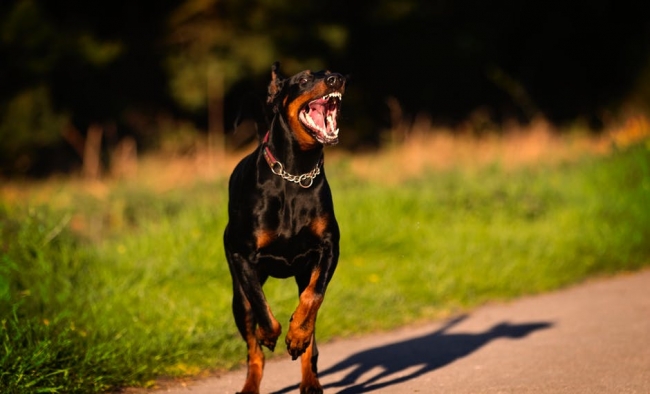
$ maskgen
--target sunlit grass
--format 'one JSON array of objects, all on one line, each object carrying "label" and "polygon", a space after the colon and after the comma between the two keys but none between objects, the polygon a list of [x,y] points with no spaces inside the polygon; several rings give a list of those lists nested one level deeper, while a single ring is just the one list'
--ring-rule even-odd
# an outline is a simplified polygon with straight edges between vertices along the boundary
[{"label": "sunlit grass", "polygon": [[[156,377],[196,375],[212,369],[231,368],[245,360],[244,343],[239,338],[230,314],[231,283],[223,253],[222,234],[226,221],[225,179],[201,176],[181,183],[130,180],[102,183],[56,180],[36,185],[4,186],[0,211],[0,392],[93,392],[124,385],[154,385]],[[597,275],[637,269],[650,264],[650,147],[642,142],[629,147],[604,151],[585,149],[551,160],[540,158],[511,165],[502,153],[490,153],[492,160],[470,155],[456,164],[441,167],[423,157],[417,171],[404,173],[394,162],[398,148],[383,155],[357,158],[336,153],[328,157],[327,170],[334,194],[337,218],[342,231],[341,259],[319,317],[318,336],[323,339],[379,330],[442,316],[487,302],[551,290]],[[265,288],[272,307],[285,328],[298,300],[293,280],[271,280]],[[482,152],[510,150],[505,140],[483,142]],[[447,147],[459,153],[475,143],[465,139]],[[372,171],[364,171],[362,161],[373,160]],[[549,149],[571,149],[566,141]],[[145,167],[136,177],[147,175]],[[418,149],[427,153],[424,143]]]}]

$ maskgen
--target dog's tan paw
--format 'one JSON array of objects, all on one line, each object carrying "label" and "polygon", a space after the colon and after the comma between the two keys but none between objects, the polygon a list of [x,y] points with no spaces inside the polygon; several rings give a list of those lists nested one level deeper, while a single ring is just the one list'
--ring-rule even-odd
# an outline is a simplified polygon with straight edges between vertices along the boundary
[{"label": "dog's tan paw", "polygon": [[274,351],[276,344],[278,339],[281,334],[281,326],[279,323],[275,322],[273,329],[269,331],[265,330],[261,327],[258,327],[256,331],[256,337],[259,344],[268,348],[269,350]]},{"label": "dog's tan paw", "polygon": [[317,386],[311,386],[305,387],[301,386],[300,389],[300,394],[323,394],[323,390],[321,386],[319,385]]},{"label": "dog's tan paw", "polygon": [[297,358],[303,354],[311,343],[312,333],[308,333],[304,330],[299,329],[289,330],[286,337],[285,342],[287,346],[288,353],[291,355],[293,360],[297,359]]}]

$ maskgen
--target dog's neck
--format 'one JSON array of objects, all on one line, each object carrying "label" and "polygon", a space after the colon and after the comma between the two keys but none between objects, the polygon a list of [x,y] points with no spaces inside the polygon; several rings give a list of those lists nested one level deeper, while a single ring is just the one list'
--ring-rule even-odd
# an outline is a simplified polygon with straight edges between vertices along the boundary
[{"label": "dog's neck", "polygon": [[266,144],[275,158],[279,161],[287,172],[297,175],[310,172],[321,162],[323,154],[323,146],[316,143],[314,148],[307,150],[302,149],[290,130],[289,125],[282,116],[277,115],[273,120],[269,132],[268,140]]}]

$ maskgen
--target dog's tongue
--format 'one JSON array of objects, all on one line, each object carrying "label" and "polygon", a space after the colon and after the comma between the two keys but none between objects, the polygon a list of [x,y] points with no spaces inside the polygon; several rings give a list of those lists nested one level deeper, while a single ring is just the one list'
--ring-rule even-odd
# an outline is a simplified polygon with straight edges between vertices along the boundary
[{"label": "dog's tongue", "polygon": [[315,126],[319,129],[324,130],[325,128],[325,120],[323,114],[325,110],[325,106],[326,102],[323,100],[314,100],[308,104],[309,108],[308,116],[310,117],[313,122],[314,126]]}]

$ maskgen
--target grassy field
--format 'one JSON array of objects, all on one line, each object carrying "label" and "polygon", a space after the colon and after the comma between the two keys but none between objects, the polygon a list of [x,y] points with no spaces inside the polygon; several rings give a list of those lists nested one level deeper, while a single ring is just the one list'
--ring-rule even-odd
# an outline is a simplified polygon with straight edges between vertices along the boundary
[{"label": "grassy field", "polygon": [[[533,138],[530,147],[547,146],[538,156],[525,150],[527,138],[459,139],[447,136],[401,144],[380,154],[353,156],[335,152],[328,157],[327,168],[342,232],[340,263],[319,316],[319,338],[324,339],[387,329],[414,322],[441,317],[488,302],[556,289],[592,276],[639,269],[650,264],[650,143],[615,144],[610,140],[603,151],[601,142],[582,145],[571,139]],[[221,239],[226,220],[225,179],[219,175],[211,177],[182,175],[160,183],[142,167],[138,179],[96,183],[65,179],[50,180],[40,184],[4,185],[0,206],[0,393],[45,392],[53,393],[99,392],[130,385],[152,386],[158,377],[195,376],[240,365],[245,358],[245,346],[238,336],[230,312],[231,287]],[[265,289],[274,311],[285,327],[298,299],[293,281],[270,280]],[[463,159],[438,162],[439,156],[454,153]],[[519,154],[531,160],[514,159]]]}]

